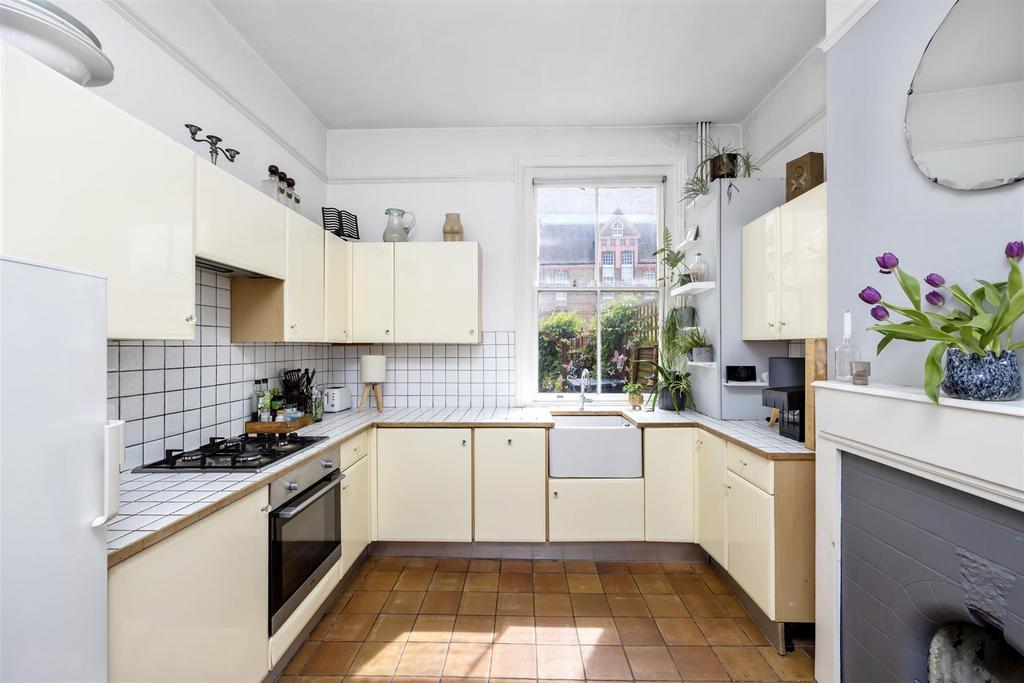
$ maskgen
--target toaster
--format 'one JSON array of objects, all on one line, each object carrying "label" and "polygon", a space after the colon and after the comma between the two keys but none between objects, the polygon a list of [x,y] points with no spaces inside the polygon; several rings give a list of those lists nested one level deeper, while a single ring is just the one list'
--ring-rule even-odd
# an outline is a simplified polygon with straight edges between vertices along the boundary
[{"label": "toaster", "polygon": [[333,386],[324,389],[324,411],[328,413],[334,413],[343,411],[352,408],[353,398],[350,390],[345,386]]}]

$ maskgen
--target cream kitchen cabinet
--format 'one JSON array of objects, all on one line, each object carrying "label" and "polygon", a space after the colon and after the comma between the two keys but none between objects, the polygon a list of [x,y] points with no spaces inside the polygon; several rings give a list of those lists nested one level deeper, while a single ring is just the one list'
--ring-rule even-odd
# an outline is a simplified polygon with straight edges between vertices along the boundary
[{"label": "cream kitchen cabinet", "polygon": [[109,681],[116,683],[202,681],[206,683],[262,682],[269,668],[267,565],[268,549],[268,490],[264,487],[112,567],[108,574]]},{"label": "cream kitchen cabinet", "polygon": [[195,208],[195,254],[197,259],[202,259],[273,278],[283,279],[286,273],[285,254],[285,206],[212,164],[199,160],[197,164]]},{"label": "cream kitchen cabinet", "polygon": [[[395,341],[395,243],[352,243],[351,248],[351,341],[362,343],[387,343]],[[415,292],[421,302],[434,295],[432,289]]]},{"label": "cream kitchen cabinet", "polygon": [[407,242],[395,244],[395,274],[394,309],[395,341],[402,343],[440,342],[457,343],[478,343],[482,341],[481,314],[480,248],[478,242]]},{"label": "cream kitchen cabinet", "polygon": [[742,319],[744,340],[818,338],[826,336],[827,316],[827,215],[826,184],[822,184],[743,227]]},{"label": "cream kitchen cabinet", "polygon": [[377,464],[378,536],[380,540],[403,541],[472,541],[472,432],[467,428],[379,428],[377,432]]},{"label": "cream kitchen cabinet", "polygon": [[285,251],[286,279],[236,277],[232,279],[231,336],[232,342],[321,342],[325,340],[324,323],[325,308],[324,261],[324,229],[293,211],[287,211],[285,223]]},{"label": "cream kitchen cabinet", "polygon": [[774,620],[774,508],[772,496],[728,470],[726,476],[728,570],[731,576],[769,617]]},{"label": "cream kitchen cabinet", "polygon": [[780,300],[779,320],[781,339],[823,338],[827,336],[827,208],[826,184],[821,184],[783,205],[780,218]]},{"label": "cream kitchen cabinet", "polygon": [[770,619],[779,622],[810,622],[814,620],[814,464],[812,460],[772,460],[729,442],[725,461],[727,570],[732,577]]},{"label": "cream kitchen cabinet", "polygon": [[475,493],[474,498],[475,520],[474,541],[545,542],[546,464],[546,435],[543,429],[511,428],[482,428],[474,430],[474,473]]},{"label": "cream kitchen cabinet", "polygon": [[742,228],[742,335],[744,340],[779,340],[779,301],[780,291],[779,274],[780,208],[775,208]]},{"label": "cream kitchen cabinet", "polygon": [[122,339],[192,339],[195,332],[193,206],[197,160],[196,154],[132,117],[99,96],[12,47],[0,43],[0,196],[0,253],[101,273],[107,276],[107,337]]},{"label": "cream kitchen cabinet", "polygon": [[324,316],[325,336],[326,342],[343,343],[350,341],[349,326],[351,255],[351,244],[325,230],[324,234]]},{"label": "cream kitchen cabinet", "polygon": [[369,543],[370,535],[370,458],[365,456],[342,472],[341,495],[342,543],[341,574],[344,575],[353,565]]},{"label": "cream kitchen cabinet", "polygon": [[645,525],[645,541],[693,542],[695,535],[695,502],[694,498],[695,476],[694,430],[689,428],[645,428],[643,434]]},{"label": "cream kitchen cabinet", "polygon": [[726,442],[718,436],[699,429],[696,434],[697,478],[697,535],[700,545],[723,567],[729,568],[726,541]]},{"label": "cream kitchen cabinet", "polygon": [[644,479],[549,479],[549,541],[562,541],[644,541]]}]

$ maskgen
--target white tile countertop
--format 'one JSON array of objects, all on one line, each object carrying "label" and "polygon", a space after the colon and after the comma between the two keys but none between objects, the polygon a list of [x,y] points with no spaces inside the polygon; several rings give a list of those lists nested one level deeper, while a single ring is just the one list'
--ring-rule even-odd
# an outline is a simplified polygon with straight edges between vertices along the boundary
[{"label": "white tile countertop", "polygon": [[[491,427],[553,427],[552,414],[572,414],[576,412],[538,407],[517,408],[421,408],[389,409],[382,412],[353,410],[326,415],[323,421],[300,430],[301,435],[328,436],[325,440],[257,472],[121,473],[119,513],[107,526],[108,566],[112,566],[268,483],[286,470],[372,426],[384,428],[410,426]],[[700,426],[771,458],[808,458],[814,456],[803,445],[780,436],[761,421],[721,421],[693,412],[676,413],[669,411],[634,411],[627,408],[588,409],[584,414],[617,414],[640,427]]]}]

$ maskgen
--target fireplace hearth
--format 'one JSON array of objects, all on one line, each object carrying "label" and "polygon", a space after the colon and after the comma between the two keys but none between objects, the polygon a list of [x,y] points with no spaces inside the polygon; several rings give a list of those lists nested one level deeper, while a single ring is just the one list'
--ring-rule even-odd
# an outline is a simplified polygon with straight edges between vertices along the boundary
[{"label": "fireplace hearth", "polygon": [[876,462],[844,452],[842,459],[841,494],[841,670],[844,683],[966,683],[974,681],[1024,681],[1024,518],[1024,513]]}]

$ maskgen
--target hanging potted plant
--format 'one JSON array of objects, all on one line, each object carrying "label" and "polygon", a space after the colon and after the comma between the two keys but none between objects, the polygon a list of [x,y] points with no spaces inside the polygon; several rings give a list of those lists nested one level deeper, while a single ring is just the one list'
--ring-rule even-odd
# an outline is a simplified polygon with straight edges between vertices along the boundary
[{"label": "hanging potted plant", "polygon": [[637,382],[632,382],[626,384],[623,388],[628,397],[629,405],[635,410],[643,406],[643,386]]},{"label": "hanging potted plant", "polygon": [[[934,343],[926,359],[924,369],[924,389],[931,400],[937,404],[940,386],[949,397],[973,400],[998,401],[1014,400],[1022,393],[1022,379],[1015,351],[1024,347],[1024,342],[1012,342],[1012,327],[1024,314],[1024,285],[1018,263],[1024,255],[1024,242],[1016,241],[1006,244],[1005,253],[1010,266],[1007,280],[1002,283],[976,279],[981,286],[969,294],[957,284],[948,284],[943,276],[932,272],[922,280],[933,289],[922,298],[920,281],[900,268],[898,257],[888,252],[875,258],[882,274],[893,274],[911,305],[899,306],[884,300],[882,294],[873,287],[865,287],[858,297],[871,307],[870,315],[879,323],[869,328],[883,335],[877,346],[878,354],[894,340]],[[906,318],[898,323],[890,319],[892,311]]]},{"label": "hanging potted plant", "polygon": [[752,173],[761,170],[752,160],[752,155],[745,150],[727,143],[723,144],[713,140],[708,140],[708,154],[699,161],[692,175],[684,184],[682,201],[687,202],[705,194],[709,191],[711,182],[723,178],[751,177]]}]

